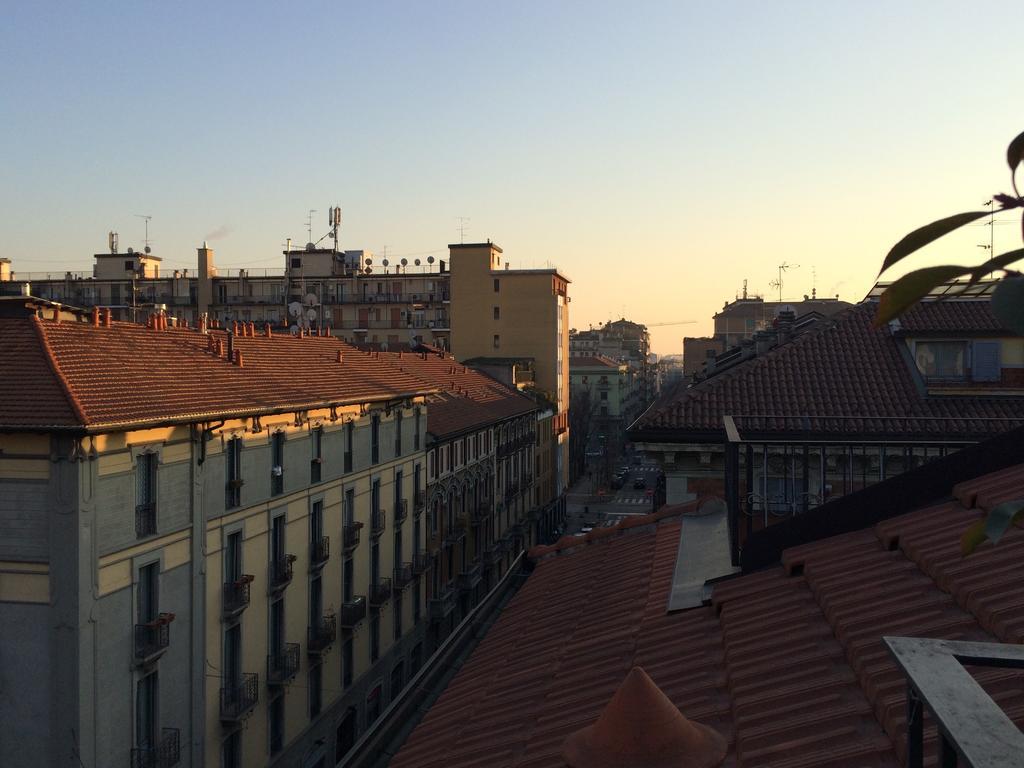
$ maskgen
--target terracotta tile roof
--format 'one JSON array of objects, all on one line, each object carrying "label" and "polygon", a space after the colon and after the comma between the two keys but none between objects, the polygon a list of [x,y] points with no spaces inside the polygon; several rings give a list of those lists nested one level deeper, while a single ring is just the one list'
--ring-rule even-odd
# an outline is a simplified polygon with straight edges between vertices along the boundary
[{"label": "terracotta tile roof", "polygon": [[921,302],[899,318],[902,332],[955,332],[1012,333],[1001,324],[991,310],[989,296],[977,299],[970,299]]},{"label": "terracotta tile roof", "polygon": [[429,433],[439,437],[454,435],[508,418],[533,412],[538,409],[534,401],[487,375],[463,364],[444,352],[382,352],[377,354],[402,373],[437,391],[428,398],[427,420]]},{"label": "terracotta tile roof", "polygon": [[226,333],[217,330],[205,335],[189,329],[154,330],[127,322],[96,328],[87,322],[55,322],[34,317],[2,320],[0,354],[4,395],[0,401],[0,428],[86,427],[96,429],[116,426],[194,420],[229,414],[245,414],[384,399],[433,392],[435,388],[383,361],[372,358],[331,337],[236,336],[233,347],[242,354],[242,368],[209,349],[211,339],[225,341]]},{"label": "terracotta tile roof", "polygon": [[[713,727],[730,741],[726,766],[899,766],[906,756],[905,679],[881,642],[883,634],[1014,643],[1024,642],[1024,584],[1019,575],[1024,556],[1024,530],[1012,529],[996,547],[985,545],[967,559],[959,554],[959,535],[982,511],[1005,499],[1024,495],[1024,464],[957,485],[953,500],[896,517],[869,528],[786,550],[779,566],[716,584],[710,606],[666,614],[679,528],[675,521],[612,537],[569,554],[542,560],[391,763],[395,768],[486,765],[561,768],[560,746],[568,734],[595,722],[630,667],[639,664],[689,720]],[[1019,726],[1024,723],[1024,671],[975,667],[971,673]],[[926,718],[926,757],[935,758],[935,729]]]},{"label": "terracotta tile roof", "polygon": [[[685,432],[722,432],[724,415],[771,415],[779,419],[760,421],[755,431],[791,431],[795,428],[820,432],[852,432],[877,434],[940,433],[945,435],[990,434],[1019,425],[1024,418],[1024,398],[1009,396],[926,396],[900,339],[895,338],[888,328],[877,329],[872,326],[875,304],[867,303],[850,308],[802,334],[791,342],[687,388],[675,388],[653,404],[631,427],[634,439],[685,439]],[[927,317],[932,328],[941,328],[939,321],[949,315],[950,324],[959,327],[969,315],[980,323],[988,305],[974,301],[948,302],[933,310],[930,306],[910,315],[909,323],[923,324]],[[981,419],[1007,419],[1005,426]],[[810,417],[805,423],[795,421],[796,417]],[[852,421],[836,417],[861,417]],[[933,421],[937,418],[959,421]]]}]

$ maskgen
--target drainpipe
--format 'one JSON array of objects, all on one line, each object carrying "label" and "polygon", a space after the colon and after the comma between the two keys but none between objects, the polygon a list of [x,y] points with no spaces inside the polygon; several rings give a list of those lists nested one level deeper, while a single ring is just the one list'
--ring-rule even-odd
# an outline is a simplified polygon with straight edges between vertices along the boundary
[{"label": "drainpipe", "polygon": [[206,546],[202,467],[206,453],[206,441],[210,428],[195,424],[191,428],[192,434],[189,471],[189,511],[191,526],[190,552],[191,600],[190,683],[191,719],[191,765],[199,766],[205,763],[206,693],[206,606]]}]

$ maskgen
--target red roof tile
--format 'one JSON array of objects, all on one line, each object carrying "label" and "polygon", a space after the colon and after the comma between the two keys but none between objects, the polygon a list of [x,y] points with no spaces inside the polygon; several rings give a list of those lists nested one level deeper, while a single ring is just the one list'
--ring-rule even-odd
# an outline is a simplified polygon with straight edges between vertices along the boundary
[{"label": "red roof tile", "polygon": [[[844,311],[773,350],[687,388],[676,388],[654,403],[631,428],[636,437],[676,439],[688,432],[723,431],[723,416],[762,415],[776,416],[749,428],[766,431],[854,432],[880,434],[929,433],[987,435],[1017,426],[1024,418],[1024,398],[1009,396],[927,396],[900,341],[888,328],[876,329],[872,324],[876,306],[869,302]],[[977,316],[989,312],[987,304],[971,301],[941,303],[942,309],[927,308],[911,311],[910,323],[941,330],[946,319],[954,333],[975,319],[978,325],[985,325]],[[1005,422],[981,421],[1004,418]],[[808,417],[805,423],[794,417]],[[840,417],[858,417],[844,421]]]},{"label": "red roof tile", "polygon": [[992,313],[989,297],[939,301],[925,301],[916,305],[899,318],[900,329],[905,333],[960,332],[965,333],[1004,333],[1012,335]]},{"label": "red roof tile", "polygon": [[[780,566],[716,584],[710,606],[666,614],[679,528],[674,522],[610,538],[540,560],[535,570],[393,760],[392,766],[564,766],[557,747],[568,734],[594,723],[630,667],[639,664],[688,719],[716,728],[729,742],[728,766],[897,766],[906,758],[905,679],[880,640],[884,634],[1024,643],[1024,585],[1019,568],[1024,558],[1024,530],[1012,529],[996,547],[984,545],[968,559],[959,556],[959,534],[982,513],[973,502],[995,503],[1007,496],[1024,497],[1023,465],[959,484],[955,500],[887,520],[871,528],[785,550]],[[1024,671],[976,667],[971,673],[1018,725],[1024,723]],[[926,755],[935,756],[935,729],[926,718]]]},{"label": "red roof tile", "polygon": [[87,322],[56,322],[29,317],[0,320],[0,367],[5,395],[0,401],[0,428],[90,427],[95,429],[189,420],[378,400],[431,392],[436,388],[382,360],[377,360],[332,337],[295,337],[288,335],[235,337],[234,348],[243,355],[241,368],[209,350],[211,339],[223,341],[226,334],[216,331],[206,335],[187,329],[154,330],[127,322],[96,328]]},{"label": "red roof tile", "polygon": [[595,356],[570,356],[569,363],[571,368],[589,368],[593,367],[618,369],[622,364],[604,355],[597,355]]}]

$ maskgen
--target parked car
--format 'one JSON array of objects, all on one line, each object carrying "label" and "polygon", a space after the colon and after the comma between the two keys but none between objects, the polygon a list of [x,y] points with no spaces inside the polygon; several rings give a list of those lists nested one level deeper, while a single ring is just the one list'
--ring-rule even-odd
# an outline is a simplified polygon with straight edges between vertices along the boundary
[{"label": "parked car", "polygon": [[642,490],[646,490],[646,482],[644,478],[638,477],[633,484],[634,489]]}]

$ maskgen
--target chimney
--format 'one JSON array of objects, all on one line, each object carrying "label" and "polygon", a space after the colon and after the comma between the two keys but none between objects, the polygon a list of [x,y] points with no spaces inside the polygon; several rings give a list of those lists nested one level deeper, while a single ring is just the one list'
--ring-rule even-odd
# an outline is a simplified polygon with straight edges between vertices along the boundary
[{"label": "chimney", "polygon": [[562,757],[570,768],[690,768],[714,768],[724,761],[728,747],[726,739],[714,729],[687,719],[675,706],[640,667],[633,667],[595,723],[569,735],[562,744]]},{"label": "chimney", "polygon": [[241,368],[244,367],[243,360],[243,356],[241,350],[235,351],[233,360],[234,364]]},{"label": "chimney", "polygon": [[272,338],[272,330],[270,322],[265,323],[264,332],[267,338]]},{"label": "chimney", "polygon": [[94,306],[91,311],[91,321],[92,327],[97,328],[100,326],[100,312],[99,308]]},{"label": "chimney", "polygon": [[104,323],[104,327],[108,328],[112,327],[112,311],[109,307],[105,310]]},{"label": "chimney", "polygon": [[342,362],[343,364],[343,351],[339,350],[337,353],[337,363],[341,364]]},{"label": "chimney", "polygon": [[216,269],[214,265],[214,254],[205,241],[201,248],[197,249],[198,261],[197,288],[197,309],[200,314],[208,312],[210,306],[213,302],[213,279],[216,275]]},{"label": "chimney", "polygon": [[204,335],[208,333],[207,325],[208,321],[207,315],[204,313],[199,315],[197,323],[197,328],[199,332]]}]

